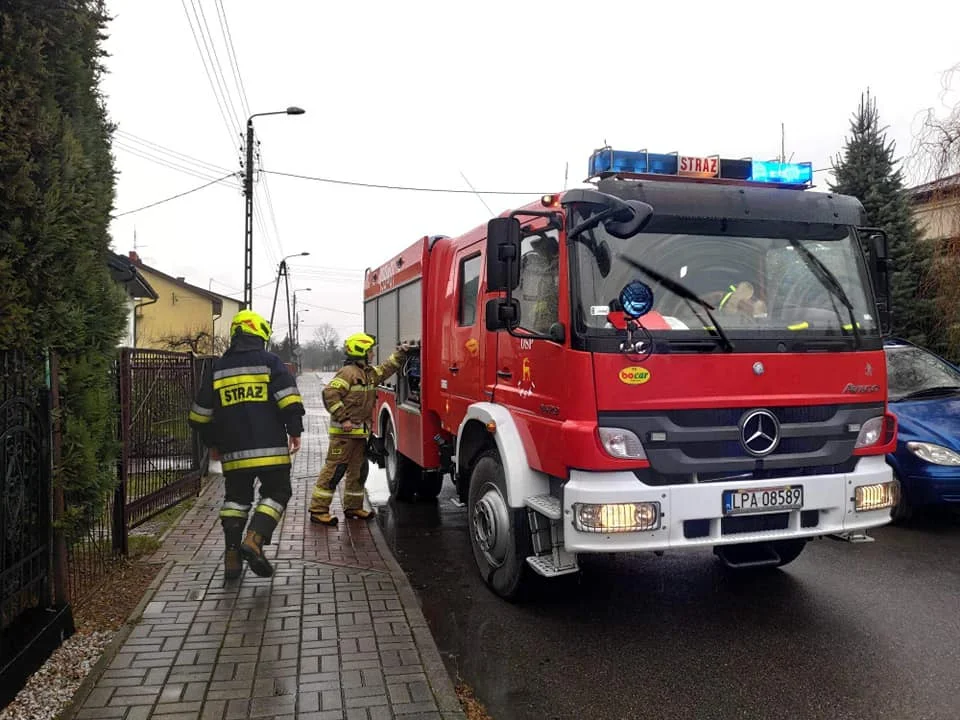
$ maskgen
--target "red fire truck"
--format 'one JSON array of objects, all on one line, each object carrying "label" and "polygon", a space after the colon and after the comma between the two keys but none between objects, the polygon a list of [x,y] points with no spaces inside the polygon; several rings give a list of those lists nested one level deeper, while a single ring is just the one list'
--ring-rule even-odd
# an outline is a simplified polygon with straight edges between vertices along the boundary
[{"label": "red fire truck", "polygon": [[863,206],[853,197],[812,191],[812,166],[800,164],[620,151],[606,147],[590,156],[590,186],[552,195],[504,214],[459,237],[427,236],[365,274],[365,328],[386,352],[401,340],[418,344],[401,371],[380,388],[373,420],[393,498],[436,497],[449,476],[468,512],[469,538],[479,571],[492,590],[507,599],[517,594],[531,570],[548,578],[578,571],[578,554],[711,548],[731,568],[786,565],[815,537],[868,541],[865,530],[888,523],[898,489],[883,455],[895,448],[896,418],[886,408],[886,369],[881,337],[889,312],[886,236],[864,225]]}]

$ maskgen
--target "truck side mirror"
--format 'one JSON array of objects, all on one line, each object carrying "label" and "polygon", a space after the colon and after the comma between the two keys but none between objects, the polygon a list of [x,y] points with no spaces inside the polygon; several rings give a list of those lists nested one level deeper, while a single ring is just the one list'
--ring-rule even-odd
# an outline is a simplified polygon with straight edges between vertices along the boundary
[{"label": "truck side mirror", "polygon": [[866,241],[864,245],[869,260],[868,267],[872,282],[877,303],[879,325],[882,334],[889,334],[891,326],[892,306],[892,298],[890,284],[889,261],[889,248],[887,234],[881,228],[858,228],[858,232]]},{"label": "truck side mirror", "polygon": [[485,309],[485,324],[488,331],[510,330],[518,326],[520,315],[520,304],[516,299],[495,298],[487,301]]},{"label": "truck side mirror", "polygon": [[492,218],[488,223],[487,232],[486,269],[487,289],[494,292],[503,291],[511,292],[519,286],[520,267],[519,263],[521,246],[521,225],[516,217]]}]

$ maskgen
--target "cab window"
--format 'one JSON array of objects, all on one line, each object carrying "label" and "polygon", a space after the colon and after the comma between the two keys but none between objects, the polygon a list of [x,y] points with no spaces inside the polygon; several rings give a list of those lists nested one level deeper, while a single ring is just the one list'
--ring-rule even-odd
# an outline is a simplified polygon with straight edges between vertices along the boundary
[{"label": "cab window", "polygon": [[481,258],[479,254],[462,261],[460,265],[458,289],[459,302],[458,311],[458,326],[472,326],[476,323]]},{"label": "cab window", "polygon": [[520,304],[520,327],[541,334],[546,334],[552,325],[559,321],[559,232],[555,230],[539,231],[527,235],[522,241],[520,265],[520,284],[516,296]]}]

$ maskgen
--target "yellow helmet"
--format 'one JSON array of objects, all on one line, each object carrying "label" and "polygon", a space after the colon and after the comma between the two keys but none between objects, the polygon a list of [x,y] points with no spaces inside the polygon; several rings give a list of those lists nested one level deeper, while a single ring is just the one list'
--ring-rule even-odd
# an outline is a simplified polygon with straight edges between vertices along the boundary
[{"label": "yellow helmet", "polygon": [[360,332],[347,337],[344,343],[344,349],[347,356],[354,358],[366,358],[367,354],[376,346],[376,337]]},{"label": "yellow helmet", "polygon": [[271,327],[269,322],[260,315],[251,310],[241,310],[234,317],[231,323],[230,332],[232,338],[238,331],[240,332],[254,336],[268,342],[271,335]]}]

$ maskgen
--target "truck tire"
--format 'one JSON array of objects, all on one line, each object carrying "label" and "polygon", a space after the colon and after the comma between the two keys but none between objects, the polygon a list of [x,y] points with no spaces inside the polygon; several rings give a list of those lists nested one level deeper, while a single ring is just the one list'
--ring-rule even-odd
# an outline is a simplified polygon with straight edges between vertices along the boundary
[{"label": "truck tire", "polygon": [[417,495],[424,500],[435,500],[441,492],[443,485],[444,476],[441,472],[423,470],[419,479],[417,490]]},{"label": "truck tire", "polygon": [[905,491],[904,485],[897,473],[894,473],[894,478],[898,484],[898,501],[891,511],[891,520],[892,524],[907,524],[912,520],[913,514],[913,508],[910,504]]},{"label": "truck tire", "polygon": [[390,420],[387,420],[384,430],[385,467],[388,487],[391,497],[399,501],[407,501],[412,500],[416,489],[415,484],[420,473],[415,464],[398,451],[395,432]]},{"label": "truck tire", "polygon": [[510,508],[506,501],[507,495],[503,466],[496,450],[491,450],[482,454],[473,466],[470,478],[468,502],[468,530],[474,557],[482,578],[494,593],[507,600],[513,600],[519,597],[528,581],[529,574],[526,558],[532,548],[525,510]]}]

